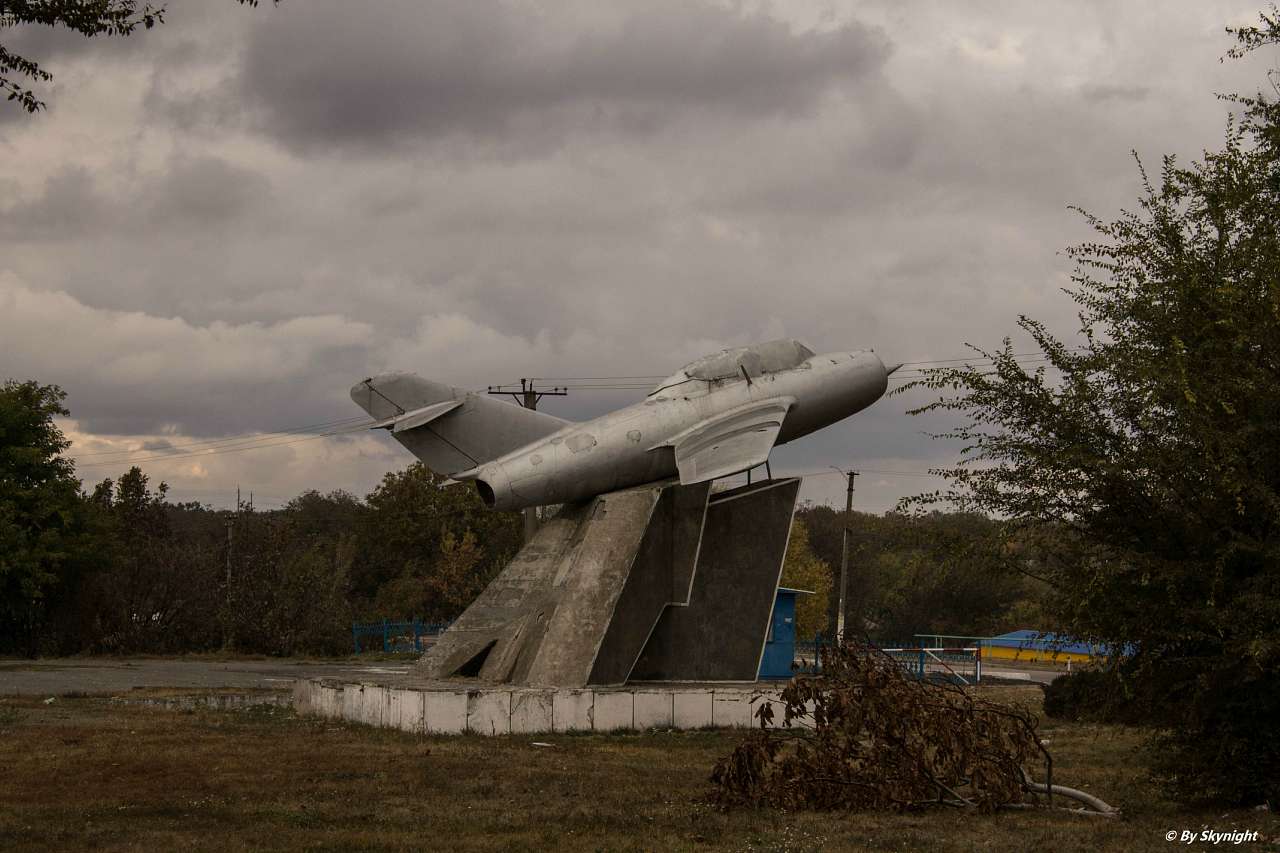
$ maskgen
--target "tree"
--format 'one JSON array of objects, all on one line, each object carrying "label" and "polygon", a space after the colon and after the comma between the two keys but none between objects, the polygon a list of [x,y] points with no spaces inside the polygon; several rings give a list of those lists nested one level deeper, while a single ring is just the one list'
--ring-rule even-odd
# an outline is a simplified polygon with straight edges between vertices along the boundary
[{"label": "tree", "polygon": [[56,597],[65,592],[78,571],[83,567],[91,552],[85,508],[71,461],[62,455],[70,444],[53,419],[70,414],[63,404],[65,393],[57,386],[7,380],[0,389],[0,647],[15,648],[33,656],[39,649],[42,629]]},{"label": "tree", "polygon": [[[165,6],[134,0],[0,0],[0,30],[21,25],[36,25],[65,28],[86,37],[105,36],[127,37],[140,27],[148,30],[164,21]],[[8,92],[7,98],[33,114],[46,106],[28,86],[33,82],[50,82],[53,75],[34,60],[14,53],[0,45],[0,93]],[[259,0],[235,0],[242,5],[257,6]]]},{"label": "tree", "polygon": [[[416,463],[402,471],[389,473],[366,500],[367,510],[360,533],[360,559],[353,572],[353,588],[357,595],[408,616],[420,600],[420,592],[413,592],[397,606],[395,600],[377,594],[380,587],[394,580],[397,589],[409,590],[418,578],[431,588],[441,588],[431,577],[440,573],[440,581],[456,585],[464,597],[461,601],[451,592],[443,609],[433,606],[416,614],[452,618],[520,547],[522,523],[518,513],[494,512],[485,507],[473,488],[463,485],[445,485],[445,478]],[[474,547],[478,550],[476,558],[468,563],[465,578],[453,580],[459,560]],[[467,544],[467,533],[472,535],[472,544]],[[455,544],[445,548],[450,536]],[[464,552],[452,550],[463,546]]]},{"label": "tree", "polygon": [[828,626],[828,602],[833,585],[831,568],[827,563],[817,557],[810,548],[808,530],[803,520],[798,518],[793,521],[782,573],[781,582],[783,586],[808,591],[811,595],[797,596],[796,611],[796,637],[803,639],[811,639],[820,632],[826,633]]},{"label": "tree", "polygon": [[279,655],[307,653],[337,654],[350,651],[351,636],[350,572],[357,550],[355,534],[339,527],[320,538],[306,528],[308,518],[296,510],[297,501],[281,512],[262,513],[242,504],[234,519],[234,547],[229,556],[232,569],[219,612],[229,645],[239,650]]},{"label": "tree", "polygon": [[[850,517],[850,568],[845,603],[847,628],[854,636],[868,636],[882,644],[912,643],[913,635],[930,633],[985,637],[1018,628],[1051,629],[1041,609],[1046,590],[1044,583],[1009,570],[1021,551],[1000,540],[1001,524],[976,513],[872,514],[854,512]],[[812,552],[829,565],[838,565],[843,545],[844,514],[825,506],[804,506],[796,515],[805,523]],[[834,595],[829,610],[831,620],[835,617]]]},{"label": "tree", "polygon": [[114,653],[175,652],[216,646],[218,633],[215,619],[220,562],[216,543],[176,534],[172,523],[174,507],[166,502],[167,485],[162,483],[153,492],[148,478],[136,465],[115,481],[105,480],[95,488],[90,498],[99,527],[99,565],[88,578],[78,596],[80,642],[87,649]]},{"label": "tree", "polygon": [[379,588],[376,600],[377,610],[381,615],[405,618],[420,617],[434,621],[445,621],[455,617],[470,604],[483,588],[488,578],[475,570],[485,556],[474,535],[469,529],[460,538],[446,530],[440,542],[438,553],[426,572],[418,573],[409,571]]},{"label": "tree", "polygon": [[[949,488],[916,501],[924,506],[941,501],[1008,519],[1008,531],[1043,546],[1035,565],[1057,588],[1057,608],[1065,627],[1081,638],[1111,644],[1129,698],[1144,702],[1150,721],[1169,728],[1155,767],[1184,796],[1247,802],[1280,800],[1280,743],[1270,736],[1270,722],[1280,715],[1280,297],[1280,165],[1276,104],[1260,96],[1233,99],[1244,108],[1242,120],[1228,125],[1224,147],[1185,167],[1166,156],[1155,182],[1138,163],[1143,192],[1138,209],[1109,222],[1084,213],[1099,237],[1068,251],[1078,265],[1068,292],[1079,308],[1079,335],[1075,343],[1056,338],[1042,323],[1023,316],[1018,324],[1045,356],[1047,366],[1027,372],[1008,338],[999,349],[973,349],[988,364],[936,370],[912,385],[944,392],[921,410],[958,413],[963,423],[945,436],[964,442],[964,464],[944,471]],[[1280,40],[1274,6],[1261,27],[1235,31],[1240,53]]]}]

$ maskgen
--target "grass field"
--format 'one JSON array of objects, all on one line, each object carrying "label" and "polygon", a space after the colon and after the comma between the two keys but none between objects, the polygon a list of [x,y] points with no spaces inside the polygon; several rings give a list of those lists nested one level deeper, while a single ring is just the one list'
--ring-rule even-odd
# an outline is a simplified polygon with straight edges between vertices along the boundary
[{"label": "grass field", "polygon": [[[1135,757],[1139,736],[1117,727],[1046,723],[1044,731],[1055,757],[1057,781],[1095,793],[1126,812],[1121,820],[1019,811],[983,816],[944,811],[909,814],[787,814],[772,812],[719,812],[703,803],[709,770],[739,737],[729,732],[662,732],[608,736],[424,737],[298,717],[285,707],[232,711],[180,710],[98,697],[60,697],[50,704],[34,699],[0,701],[0,850],[180,850],[277,849],[372,850],[978,850],[1059,851],[1209,849],[1164,841],[1167,830],[1257,829],[1265,840],[1235,849],[1277,849],[1280,819],[1262,811],[1183,811],[1150,791]],[[1039,688],[997,688],[1002,698],[1038,703]],[[129,698],[174,696],[136,690]]]}]

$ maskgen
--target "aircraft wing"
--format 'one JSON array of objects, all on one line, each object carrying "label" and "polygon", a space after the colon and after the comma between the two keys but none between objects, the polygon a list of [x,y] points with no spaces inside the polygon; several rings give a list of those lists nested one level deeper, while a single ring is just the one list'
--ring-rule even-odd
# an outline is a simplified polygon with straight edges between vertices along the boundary
[{"label": "aircraft wing", "polygon": [[681,484],[703,482],[743,471],[766,462],[788,410],[794,402],[793,397],[776,397],[743,405],[702,421],[652,448],[673,446]]}]

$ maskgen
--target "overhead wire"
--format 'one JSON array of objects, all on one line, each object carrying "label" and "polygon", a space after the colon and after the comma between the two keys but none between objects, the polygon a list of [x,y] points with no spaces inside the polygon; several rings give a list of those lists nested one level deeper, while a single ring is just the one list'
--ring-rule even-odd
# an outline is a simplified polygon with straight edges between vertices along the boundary
[{"label": "overhead wire", "polygon": [[[124,449],[93,451],[73,455],[78,460],[84,458],[98,460],[77,465],[84,469],[100,468],[145,462],[151,463],[199,458],[273,447],[286,446],[361,432],[376,421],[357,416],[332,420],[264,433],[249,433],[182,443],[163,448],[128,450]],[[651,381],[662,379],[663,375],[635,375],[562,377],[537,377],[531,381],[572,383],[560,387],[577,391],[624,391],[649,390]],[[902,366],[964,362],[984,366],[981,362],[995,363],[990,357],[905,361]],[[1044,353],[1016,353],[1012,358],[1028,364],[1049,359]],[[865,469],[868,473],[902,476],[934,476],[924,472]],[[931,368],[912,368],[892,374],[899,379],[917,378]],[[831,472],[815,472],[804,476],[822,475]],[[304,434],[312,430],[320,430],[312,434]]]},{"label": "overhead wire", "polygon": [[267,432],[246,433],[210,439],[172,444],[166,447],[109,450],[93,451],[76,454],[78,458],[110,456],[126,456],[152,452],[157,453],[172,451],[181,451],[195,447],[218,446],[245,440],[258,440],[269,436],[298,434],[314,430],[321,430],[348,425],[369,420],[366,416],[356,416]]},{"label": "overhead wire", "polygon": [[173,460],[194,459],[273,447],[286,446],[363,431],[375,422],[367,421],[360,424],[301,437],[251,442],[245,442],[235,446],[189,451],[191,452],[162,454],[147,457],[120,459],[86,463],[78,468],[96,468],[120,466],[126,464],[131,465],[143,462],[160,462]]}]

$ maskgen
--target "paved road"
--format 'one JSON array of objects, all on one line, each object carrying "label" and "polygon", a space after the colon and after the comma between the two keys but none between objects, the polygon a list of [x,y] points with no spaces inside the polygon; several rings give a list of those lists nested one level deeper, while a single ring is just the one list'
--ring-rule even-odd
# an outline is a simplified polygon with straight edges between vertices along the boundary
[{"label": "paved road", "polygon": [[999,678],[1009,680],[1043,684],[1048,684],[1060,675],[1064,674],[1064,671],[1043,670],[1039,669],[1015,670],[1002,667],[994,667],[983,664],[982,671],[984,678]]},{"label": "paved road", "polygon": [[[276,660],[129,659],[103,658],[42,659],[38,661],[0,660],[0,695],[31,695],[54,696],[72,692],[93,693],[118,693],[137,687],[178,688],[251,688],[288,689],[297,678],[327,677],[355,681],[382,681],[407,673],[409,665],[386,662],[319,662]],[[1061,673],[1042,670],[1021,670],[984,666],[984,676],[1033,683],[1047,683]]]},{"label": "paved road", "polygon": [[334,677],[358,681],[407,672],[409,665],[383,662],[376,663],[245,660],[70,658],[32,661],[0,660],[0,695],[60,695],[72,692],[95,693],[117,693],[140,687],[192,688],[253,688],[288,689],[297,678]]}]

